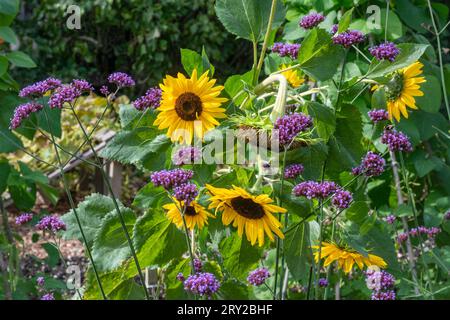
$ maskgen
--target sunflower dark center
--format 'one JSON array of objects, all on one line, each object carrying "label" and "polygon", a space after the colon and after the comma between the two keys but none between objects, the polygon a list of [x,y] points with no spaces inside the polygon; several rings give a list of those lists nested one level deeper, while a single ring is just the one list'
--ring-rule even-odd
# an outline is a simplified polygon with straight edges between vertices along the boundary
[{"label": "sunflower dark center", "polygon": [[231,200],[231,204],[233,208],[237,213],[246,218],[251,219],[258,219],[262,218],[265,214],[263,207],[259,204],[254,202],[253,200],[244,198],[239,196],[239,197],[234,198]]},{"label": "sunflower dark center", "polygon": [[180,95],[177,99],[175,105],[175,111],[179,117],[186,121],[193,121],[197,119],[201,115],[202,111],[202,103],[200,98],[195,93],[187,92]]},{"label": "sunflower dark center", "polygon": [[404,78],[402,73],[398,72],[397,72],[395,73],[394,73],[391,79],[385,87],[386,97],[387,101],[394,101],[399,98],[403,90],[403,84]]},{"label": "sunflower dark center", "polygon": [[196,216],[198,214],[193,206],[188,206],[185,211],[185,215],[190,216]]}]

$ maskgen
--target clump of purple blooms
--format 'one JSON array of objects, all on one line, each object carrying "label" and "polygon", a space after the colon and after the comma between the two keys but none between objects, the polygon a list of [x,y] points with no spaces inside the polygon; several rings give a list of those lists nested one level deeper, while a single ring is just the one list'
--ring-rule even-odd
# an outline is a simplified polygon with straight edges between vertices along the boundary
[{"label": "clump of purple blooms", "polygon": [[108,82],[116,85],[120,88],[128,87],[132,87],[135,86],[135,80],[129,75],[125,73],[121,72],[115,72],[108,76]]},{"label": "clump of purple blooms", "polygon": [[367,286],[372,292],[372,300],[395,300],[395,291],[393,290],[395,285],[395,280],[394,276],[387,272],[383,270],[379,271],[370,269],[365,272],[366,278],[366,282]]},{"label": "clump of purple blooms", "polygon": [[109,96],[110,92],[108,87],[105,85],[100,88],[100,93],[106,97]]},{"label": "clump of purple blooms", "polygon": [[194,266],[194,269],[196,273],[198,273],[202,271],[203,265],[202,261],[200,259],[196,258],[195,258],[193,262]]},{"label": "clump of purple blooms", "polygon": [[300,26],[301,27],[305,29],[311,29],[315,27],[325,20],[325,16],[319,13],[312,13],[307,15],[302,18],[299,24]]},{"label": "clump of purple blooms", "polygon": [[379,176],[384,172],[385,162],[384,158],[379,155],[379,154],[369,151],[362,160],[361,164],[357,167],[352,169],[352,174],[355,175],[363,174],[368,177]]},{"label": "clump of purple blooms", "polygon": [[347,48],[351,47],[351,46],[362,42],[366,39],[364,35],[361,31],[357,30],[346,30],[348,31],[334,35],[332,39],[334,44],[342,45],[343,47]]},{"label": "clump of purple blooms", "polygon": [[213,274],[209,273],[196,273],[198,274],[190,275],[184,282],[184,289],[188,292],[202,296],[207,296],[205,297],[211,298],[213,294],[217,292],[220,287],[220,283]]},{"label": "clump of purple blooms", "polygon": [[31,213],[23,213],[15,219],[15,224],[17,225],[21,225],[25,224],[29,222],[33,219],[33,214]]},{"label": "clump of purple blooms", "polygon": [[278,130],[278,136],[280,145],[286,145],[290,144],[295,137],[300,133],[305,131],[312,127],[313,122],[311,117],[302,113],[292,113],[283,116],[279,118],[275,121],[274,128],[276,130]]},{"label": "clump of purple blooms", "polygon": [[318,281],[319,288],[320,287],[327,287],[328,285],[328,280],[325,278],[320,278]]},{"label": "clump of purple blooms", "polygon": [[284,171],[284,178],[289,179],[294,179],[301,175],[302,174],[304,170],[304,166],[301,164],[292,164],[288,166],[287,166]]},{"label": "clump of purple blooms", "polygon": [[41,298],[40,300],[46,301],[55,300],[53,293],[46,293],[48,294],[44,294]]},{"label": "clump of purple blooms", "polygon": [[172,157],[172,160],[175,165],[180,166],[188,164],[192,164],[197,163],[202,159],[202,154],[200,149],[196,147],[190,146],[185,146],[187,147],[182,147],[175,152]]},{"label": "clump of purple blooms", "polygon": [[155,187],[162,186],[167,190],[171,189],[177,186],[187,183],[192,178],[194,174],[192,170],[178,169],[174,169],[172,170],[163,170],[155,172],[151,175],[151,180]]},{"label": "clump of purple blooms", "polygon": [[400,52],[398,48],[394,43],[390,42],[386,42],[375,46],[374,46],[370,48],[369,49],[370,54],[380,61],[383,60],[387,60],[391,62],[393,62],[397,56]]},{"label": "clump of purple blooms", "polygon": [[386,223],[393,225],[392,224],[396,221],[396,217],[395,216],[391,214],[392,215],[389,215],[383,219],[387,222]]},{"label": "clump of purple blooms", "polygon": [[198,195],[198,190],[196,185],[192,183],[185,183],[174,187],[173,192],[174,197],[179,201],[184,203],[186,205],[184,206],[189,206],[195,199]]},{"label": "clump of purple blooms", "polygon": [[297,59],[299,50],[300,48],[300,44],[295,44],[276,42],[272,47],[271,51],[278,54],[279,56],[283,57],[288,56],[293,59]]},{"label": "clump of purple blooms", "polygon": [[147,90],[147,92],[141,97],[140,97],[133,102],[133,106],[138,110],[143,111],[149,108],[158,108],[160,105],[162,94],[162,90],[159,88],[155,87]]},{"label": "clump of purple blooms", "polygon": [[66,225],[58,216],[54,215],[50,216],[46,216],[41,219],[36,226],[39,230],[47,230],[52,232],[55,233],[61,230],[66,230]]},{"label": "clump of purple blooms", "polygon": [[336,207],[342,209],[348,208],[353,198],[350,192],[345,190],[334,182],[328,181],[319,182],[313,181],[306,181],[300,183],[293,188],[293,194],[298,197],[302,196],[311,199],[319,199],[323,200],[329,196],[332,195],[331,203]]},{"label": "clump of purple blooms", "polygon": [[267,268],[259,268],[250,272],[247,278],[247,280],[251,285],[255,286],[259,286],[263,284],[266,280],[267,279],[271,276]]},{"label": "clump of purple blooms", "polygon": [[41,276],[37,278],[36,281],[36,282],[39,287],[43,287],[45,285],[45,281],[44,277]]},{"label": "clump of purple blooms", "polygon": [[383,109],[373,109],[368,112],[368,115],[372,122],[376,123],[387,120],[389,119],[389,115],[387,111]]},{"label": "clump of purple blooms", "polygon": [[[411,237],[415,237],[419,235],[426,235],[428,238],[433,239],[437,234],[441,232],[441,229],[437,227],[432,227],[428,228],[424,226],[418,226],[420,227],[410,229],[409,232],[409,236]],[[400,233],[397,238],[397,243],[402,243],[406,241],[408,237],[408,233]]]},{"label": "clump of purple blooms", "polygon": [[76,79],[74,80],[73,80],[71,85],[76,89],[81,92],[87,92],[94,91],[94,89],[92,85],[87,81],[83,79]]},{"label": "clump of purple blooms", "polygon": [[74,86],[72,85],[64,85],[60,87],[55,91],[55,92],[50,98],[48,103],[50,108],[57,108],[61,109],[65,103],[70,103],[76,99],[76,98],[80,97],[83,92]]},{"label": "clump of purple blooms", "polygon": [[393,152],[398,151],[410,152],[412,151],[412,147],[411,143],[409,139],[406,135],[391,128],[386,128],[383,133],[381,138],[381,142],[384,144],[388,145],[389,150]]},{"label": "clump of purple blooms", "polygon": [[176,278],[178,281],[182,281],[183,283],[185,280],[185,276],[184,278],[183,272],[182,274],[181,272],[177,274]]},{"label": "clump of purple blooms", "polygon": [[39,111],[43,109],[43,105],[40,104],[36,102],[29,102],[24,104],[20,105],[15,109],[14,114],[10,121],[10,129],[17,129],[25,119],[27,119],[31,114]]},{"label": "clump of purple blooms", "polygon": [[43,96],[46,92],[54,90],[60,86],[61,86],[61,81],[57,79],[53,78],[48,78],[48,79],[41,81],[35,83],[21,89],[19,93],[19,97],[26,98],[39,98]]}]

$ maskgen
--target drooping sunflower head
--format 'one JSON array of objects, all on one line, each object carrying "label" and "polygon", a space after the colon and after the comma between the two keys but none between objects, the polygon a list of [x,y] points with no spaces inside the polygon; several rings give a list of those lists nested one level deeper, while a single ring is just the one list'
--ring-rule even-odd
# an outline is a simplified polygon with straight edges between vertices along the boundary
[{"label": "drooping sunflower head", "polygon": [[387,105],[390,121],[394,118],[399,122],[402,114],[406,118],[408,118],[407,106],[412,109],[417,109],[416,102],[414,97],[424,95],[420,88],[420,84],[426,82],[425,78],[420,76],[422,73],[423,64],[419,62],[415,62],[408,67],[398,70],[392,74],[390,81],[384,86],[386,94]]},{"label": "drooping sunflower head", "polygon": [[380,257],[372,254],[368,254],[365,256],[359,253],[355,250],[347,247],[342,247],[332,243],[322,242],[321,248],[319,251],[319,246],[312,246],[313,249],[315,249],[314,256],[316,262],[320,261],[319,260],[319,254],[321,259],[325,259],[324,263],[324,267],[326,267],[335,261],[337,261],[338,267],[346,273],[350,272],[355,264],[362,270],[365,264],[368,267],[376,266],[384,269],[387,265],[385,261]]},{"label": "drooping sunflower head", "polygon": [[[193,230],[197,225],[199,229],[202,229],[204,225],[208,225],[208,218],[215,218],[215,216],[211,214],[202,206],[196,201],[192,201],[190,205],[185,209],[185,216],[186,224],[188,229]],[[182,208],[182,203],[181,203],[174,199],[176,203],[172,203],[164,205],[163,207],[166,211],[167,218],[173,223],[180,229],[184,228],[184,224],[179,208]]]},{"label": "drooping sunflower head", "polygon": [[206,132],[216,127],[219,123],[217,119],[226,118],[225,111],[221,106],[228,99],[219,97],[219,96],[224,87],[215,85],[216,80],[208,78],[208,71],[204,73],[198,78],[196,69],[194,69],[190,79],[186,78],[183,74],[179,73],[176,78],[168,75],[160,86],[162,93],[162,97],[160,105],[156,110],[160,111],[154,123],[160,130],[168,129],[167,134],[173,142],[177,141],[181,143],[191,144],[194,134],[201,139]]},{"label": "drooping sunflower head", "polygon": [[[281,73],[287,80],[292,87],[295,88],[299,87],[301,85],[305,82],[304,78],[301,76],[300,72],[296,69],[291,69]],[[280,70],[286,69],[290,67],[289,65],[282,64]]]},{"label": "drooping sunflower head", "polygon": [[259,246],[263,246],[265,234],[274,242],[273,232],[280,238],[285,238],[280,229],[281,223],[274,217],[273,213],[286,213],[285,209],[272,204],[273,200],[267,195],[263,194],[256,196],[252,195],[245,190],[234,185],[232,189],[218,188],[209,185],[205,185],[211,195],[209,208],[222,212],[222,221],[225,226],[233,223],[233,227],[238,227],[238,234],[241,238],[245,230],[247,239],[253,246],[258,241]]}]

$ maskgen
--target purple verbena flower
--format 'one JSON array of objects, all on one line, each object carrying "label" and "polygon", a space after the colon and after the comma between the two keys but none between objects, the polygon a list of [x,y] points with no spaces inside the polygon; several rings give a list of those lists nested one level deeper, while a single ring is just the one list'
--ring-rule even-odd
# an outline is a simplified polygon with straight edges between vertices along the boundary
[{"label": "purple verbena flower", "polygon": [[263,284],[266,280],[267,279],[271,276],[267,268],[259,268],[250,272],[247,278],[247,280],[251,285],[255,286],[259,286]]},{"label": "purple verbena flower", "polygon": [[43,105],[40,104],[33,101],[34,102],[30,102],[20,105],[15,109],[14,114],[10,121],[10,128],[11,130],[16,129],[21,125],[24,120],[28,118],[31,114],[39,111],[43,109]]},{"label": "purple verbena flower", "polygon": [[144,96],[140,97],[133,102],[134,107],[138,110],[143,111],[149,108],[153,108],[154,109],[159,107],[160,105],[162,95],[162,91],[160,88],[154,87],[155,88],[150,88],[145,94]]},{"label": "purple verbena flower", "polygon": [[300,48],[300,44],[294,44],[277,42],[272,46],[271,51],[278,54],[279,56],[283,57],[288,56],[292,59],[297,59],[299,50]]},{"label": "purple verbena flower", "polygon": [[408,234],[406,233],[400,233],[397,237],[397,242],[400,244],[404,243],[408,238]]},{"label": "purple verbena flower", "polygon": [[172,160],[175,165],[180,166],[188,164],[194,164],[200,162],[202,158],[202,153],[200,149],[196,147],[190,146],[185,146],[187,147],[182,147],[175,152],[172,157]]},{"label": "purple verbena flower", "polygon": [[386,291],[376,291],[372,293],[371,300],[394,300],[396,299],[396,295],[394,290],[390,290]]},{"label": "purple verbena flower", "polygon": [[393,152],[398,151],[410,152],[412,151],[412,147],[411,143],[406,135],[393,129],[386,128],[383,133],[381,138],[381,142],[384,144],[388,145],[389,150]]},{"label": "purple verbena flower", "polygon": [[331,201],[334,206],[340,209],[345,209],[349,207],[353,199],[352,194],[348,191],[342,189],[338,189],[333,196]]},{"label": "purple verbena flower", "polygon": [[329,32],[331,35],[335,35],[337,32],[339,27],[338,24],[333,24]]},{"label": "purple verbena flower", "polygon": [[219,290],[220,286],[220,282],[216,279],[214,275],[210,273],[198,273],[190,276],[184,281],[184,289],[189,292],[202,296],[207,296],[205,297],[211,298],[213,294]]},{"label": "purple verbena flower", "polygon": [[389,119],[389,115],[387,111],[383,109],[373,109],[368,112],[368,115],[372,122],[377,123],[383,121],[385,121]]},{"label": "purple verbena flower", "polygon": [[53,78],[48,78],[48,79],[41,81],[37,82],[33,84],[23,88],[19,93],[19,96],[23,98],[39,98],[49,91],[50,91],[54,90],[60,86],[61,86],[61,81],[57,79]]},{"label": "purple verbena flower", "polygon": [[288,166],[287,166],[284,171],[284,178],[289,179],[294,179],[301,175],[302,174],[304,170],[304,166],[301,164],[292,164]]},{"label": "purple verbena flower", "polygon": [[180,169],[174,169],[172,170],[163,170],[155,172],[151,175],[151,180],[155,187],[162,186],[167,190],[171,189],[174,187],[187,183],[192,178],[194,173],[190,170]]},{"label": "purple verbena flower", "polygon": [[200,259],[196,258],[194,258],[194,269],[196,273],[198,273],[202,271],[203,265],[202,261]]},{"label": "purple verbena flower", "polygon": [[44,277],[41,276],[37,278],[36,281],[36,282],[39,287],[43,287],[45,285],[45,281]]},{"label": "purple verbena flower", "polygon": [[369,151],[363,158],[358,171],[355,167],[353,171],[351,172],[358,172],[358,174],[363,173],[368,177],[378,176],[382,174],[384,172],[385,162],[384,158],[383,158],[379,155],[373,152]]},{"label": "purple verbena flower", "polygon": [[100,88],[100,93],[106,97],[109,96],[110,92],[108,87],[105,85]]},{"label": "purple verbena flower", "polygon": [[388,271],[380,270],[380,271],[372,269],[370,269],[365,272],[366,278],[366,283],[368,288],[375,291],[388,290],[393,289],[395,285],[395,280],[394,276],[387,272]]},{"label": "purple verbena flower", "polygon": [[55,300],[53,293],[48,293],[44,295],[43,295],[40,300],[46,301]]},{"label": "purple verbena flower", "polygon": [[286,145],[290,144],[295,137],[300,133],[307,130],[312,127],[312,119],[310,116],[299,113],[291,113],[293,114],[288,114],[281,117],[276,120],[274,125],[274,129],[278,131],[278,136],[280,145]]},{"label": "purple verbena flower", "polygon": [[50,108],[57,108],[61,109],[65,103],[70,103],[74,101],[74,100],[82,95],[83,91],[80,90],[76,87],[72,85],[64,85],[62,86],[61,86],[54,92],[50,98],[48,103]]},{"label": "purple verbena flower", "polygon": [[325,278],[320,278],[318,281],[319,288],[320,287],[327,287],[328,285],[328,280]]},{"label": "purple verbena flower", "polygon": [[182,202],[186,205],[189,206],[195,199],[198,195],[198,190],[196,185],[192,183],[185,183],[174,187],[173,192],[174,196],[178,201]]},{"label": "purple verbena flower", "polygon": [[342,45],[343,47],[348,48],[354,45],[362,42],[366,39],[363,33],[357,30],[346,30],[348,31],[334,35],[332,39],[334,44]]},{"label": "purple verbena flower", "polygon": [[340,189],[336,183],[329,181],[324,181],[319,184],[317,192],[317,197],[324,199],[328,197],[330,195],[336,192]]},{"label": "purple verbena flower", "polygon": [[181,272],[177,274],[176,279],[179,281],[184,282],[185,280],[185,276],[184,278],[183,272],[182,274]]},{"label": "purple verbena flower", "polygon": [[113,84],[115,84],[120,88],[127,87],[131,87],[135,86],[135,82],[133,78],[129,75],[125,73],[121,72],[115,72],[108,76],[108,81]]},{"label": "purple verbena flower", "polygon": [[61,230],[66,230],[66,225],[58,216],[54,215],[50,216],[46,216],[41,219],[36,226],[39,230],[47,230],[52,232],[55,233]]},{"label": "purple verbena flower", "polygon": [[325,20],[325,16],[319,13],[310,13],[312,14],[305,15],[301,20],[299,24],[300,26],[301,27],[305,29],[311,29],[315,27]]},{"label": "purple verbena flower", "polygon": [[71,84],[73,87],[81,92],[89,92],[94,91],[94,89],[92,85],[87,81],[83,79],[74,79]]},{"label": "purple verbena flower", "polygon": [[302,196],[307,198],[310,199],[317,197],[318,193],[319,183],[314,181],[306,181],[298,184],[293,188],[293,194],[298,197]]},{"label": "purple verbena flower", "polygon": [[370,48],[369,49],[370,54],[380,61],[383,60],[387,60],[391,62],[393,62],[397,56],[400,52],[398,48],[394,43],[390,42],[386,42],[375,46],[374,46]]},{"label": "purple verbena flower", "polygon": [[387,222],[385,223],[392,224],[396,221],[396,217],[393,215],[389,215],[383,219]]},{"label": "purple verbena flower", "polygon": [[25,224],[29,222],[33,219],[33,214],[31,213],[24,213],[15,219],[15,224],[17,225],[21,225]]}]

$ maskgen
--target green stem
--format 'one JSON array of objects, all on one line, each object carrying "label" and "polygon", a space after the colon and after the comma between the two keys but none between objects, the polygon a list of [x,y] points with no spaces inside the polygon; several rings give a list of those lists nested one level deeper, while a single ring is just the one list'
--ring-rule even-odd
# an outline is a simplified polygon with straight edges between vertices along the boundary
[{"label": "green stem", "polygon": [[120,223],[131,251],[132,256],[138,272],[145,295],[147,300],[151,300],[148,291],[145,286],[145,279],[137,257],[136,252],[126,225],[125,220],[122,213],[120,209],[109,179],[104,170],[100,159],[81,121],[75,111],[73,105],[70,105],[73,114],[77,121],[79,126],[82,131],[84,136],[87,141],[97,163],[101,167],[100,172],[106,184],[112,199],[119,218]]},{"label": "green stem", "polygon": [[[93,268],[97,283],[101,292],[103,299],[105,300],[107,299],[102,285],[100,279],[91,251],[78,215],[75,204],[70,191],[68,182],[66,179],[66,177],[58,149],[56,145],[56,139],[51,131],[51,140],[54,147],[55,153],[57,159],[58,165],[63,183],[63,185],[71,207],[74,213],[77,223],[79,229],[88,254],[89,259]],[[50,128],[50,123],[48,115],[46,110],[44,107],[44,114],[48,125]]]},{"label": "green stem", "polygon": [[258,81],[259,75],[261,71],[265,56],[268,44],[273,22],[275,15],[277,0],[272,0],[272,4],[266,32],[265,35],[263,44],[256,71],[254,75],[253,82],[255,86]]},{"label": "green stem", "polygon": [[386,8],[385,25],[385,29],[384,40],[386,43],[387,39],[388,23],[389,14],[390,4],[390,0],[387,0],[386,2],[387,4]]},{"label": "green stem", "polygon": [[[328,284],[325,289],[324,294],[324,300],[327,300],[327,298],[329,290],[329,286],[331,270],[331,265],[329,265],[327,269],[327,273],[326,278]],[[331,242],[335,241],[334,240],[335,230],[335,221],[333,221],[332,228],[331,238]]]},{"label": "green stem", "polygon": [[[319,203],[320,211],[318,219],[319,219],[319,230],[318,257],[315,282],[315,300],[319,300],[319,293],[320,295],[319,287],[319,283],[321,268],[321,258],[322,248],[323,230],[324,212],[323,208],[324,206],[322,198],[321,200],[320,198]],[[327,163],[326,159],[325,161],[322,168],[321,181],[323,183],[325,176],[325,172]]]}]

